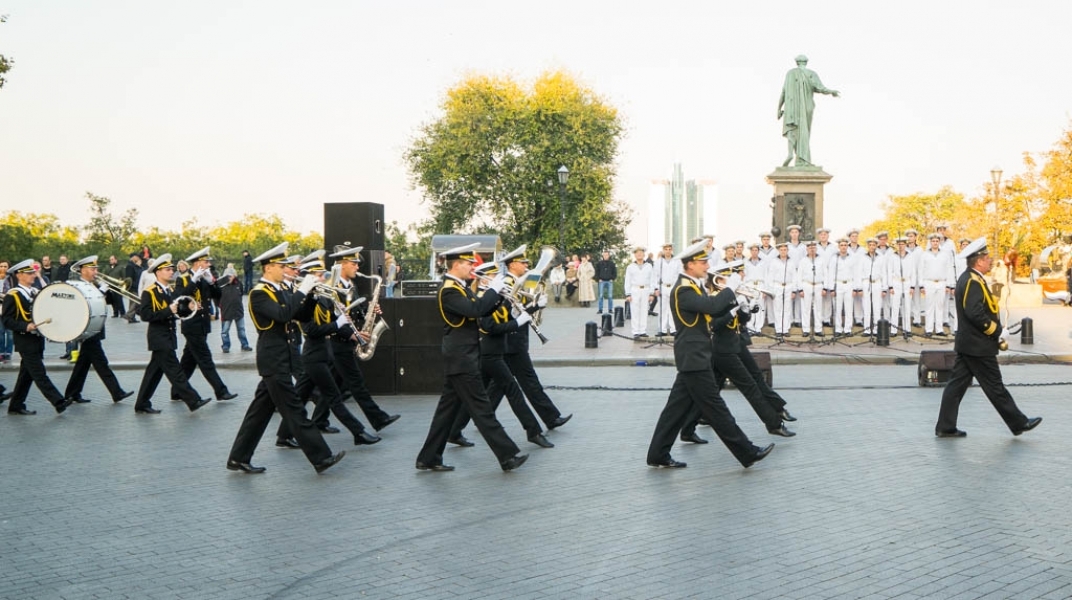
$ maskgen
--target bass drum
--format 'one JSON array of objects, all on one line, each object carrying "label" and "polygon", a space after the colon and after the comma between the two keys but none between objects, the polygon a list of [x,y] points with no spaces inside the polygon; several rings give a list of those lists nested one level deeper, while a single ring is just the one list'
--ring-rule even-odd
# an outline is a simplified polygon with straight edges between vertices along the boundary
[{"label": "bass drum", "polygon": [[80,341],[102,332],[107,316],[107,307],[103,293],[92,284],[82,281],[55,282],[43,288],[37,295],[33,304],[33,318],[41,334],[49,340],[56,342]]}]

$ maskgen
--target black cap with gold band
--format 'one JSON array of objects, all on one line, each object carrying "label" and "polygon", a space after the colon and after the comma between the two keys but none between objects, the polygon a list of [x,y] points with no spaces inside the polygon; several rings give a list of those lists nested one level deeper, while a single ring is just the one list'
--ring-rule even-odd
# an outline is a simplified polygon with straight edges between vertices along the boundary
[{"label": "black cap with gold band", "polygon": [[675,260],[679,260],[683,263],[687,263],[693,261],[707,261],[709,258],[709,254],[706,249],[706,241],[701,241],[693,244],[672,258]]},{"label": "black cap with gold band", "polygon": [[286,263],[288,259],[287,251],[289,247],[289,242],[284,242],[254,258],[253,261],[259,263],[263,266],[275,263]]},{"label": "black cap with gold band", "polygon": [[83,267],[98,268],[98,255],[90,255],[76,262],[71,265],[71,270],[75,272],[80,272]]}]

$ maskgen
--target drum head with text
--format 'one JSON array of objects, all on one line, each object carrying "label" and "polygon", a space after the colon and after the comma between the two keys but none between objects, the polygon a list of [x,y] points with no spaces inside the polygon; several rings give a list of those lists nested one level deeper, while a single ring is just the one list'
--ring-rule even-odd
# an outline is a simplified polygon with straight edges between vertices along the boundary
[{"label": "drum head with text", "polygon": [[100,332],[107,317],[106,305],[104,295],[93,285],[82,281],[55,282],[42,289],[35,298],[33,306],[33,319],[42,335],[49,340],[56,342],[67,342],[85,339]]}]

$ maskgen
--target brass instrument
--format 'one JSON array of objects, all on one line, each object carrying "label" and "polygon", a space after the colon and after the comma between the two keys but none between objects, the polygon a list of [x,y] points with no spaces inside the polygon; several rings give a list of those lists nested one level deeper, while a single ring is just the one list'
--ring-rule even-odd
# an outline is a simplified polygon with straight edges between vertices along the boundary
[{"label": "brass instrument", "polygon": [[112,277],[98,272],[96,278],[107,287],[110,291],[119,295],[135,303],[140,302],[140,297],[128,289],[129,285],[127,281]]},{"label": "brass instrument", "polygon": [[[499,294],[499,295],[509,302],[514,310],[519,312],[527,312],[526,306],[517,296],[519,293],[526,296],[532,296],[526,292],[519,292],[507,284]],[[534,319],[528,322],[530,327],[540,340],[542,344],[546,344],[550,340],[539,330],[539,326]],[[478,275],[479,285],[486,285],[490,283],[493,278],[481,275]],[[516,280],[515,282],[524,280],[528,273],[527,272],[518,278],[510,277]]]},{"label": "brass instrument", "polygon": [[358,272],[357,276],[375,281],[370,297],[369,304],[366,310],[366,317],[364,326],[361,331],[369,337],[367,343],[359,344],[355,349],[355,353],[358,359],[364,361],[370,360],[374,355],[378,341],[383,332],[389,329],[387,324],[377,313],[379,298],[384,279],[377,275],[364,275]]},{"label": "brass instrument", "polygon": [[177,307],[175,313],[178,318],[184,321],[193,317],[200,308],[200,305],[193,297],[186,295],[176,297],[171,304]]}]

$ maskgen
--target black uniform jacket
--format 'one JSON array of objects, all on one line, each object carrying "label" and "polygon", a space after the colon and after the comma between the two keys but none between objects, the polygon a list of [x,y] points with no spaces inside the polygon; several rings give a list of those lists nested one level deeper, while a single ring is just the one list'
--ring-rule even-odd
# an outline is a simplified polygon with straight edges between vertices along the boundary
[{"label": "black uniform jacket", "polygon": [[138,310],[138,316],[148,324],[147,335],[148,351],[173,350],[177,348],[176,322],[177,318],[171,311],[170,305],[174,297],[169,289],[163,286],[159,282],[155,282],[143,291]]},{"label": "black uniform jacket", "polygon": [[998,316],[999,302],[992,295],[982,275],[969,267],[960,277],[957,283],[955,293],[957,315],[959,324],[955,340],[955,352],[971,356],[996,356],[999,350],[998,345],[1003,327]]},{"label": "black uniform jacket", "polygon": [[712,345],[709,327],[712,318],[722,316],[737,304],[735,294],[727,288],[712,297],[706,294],[694,280],[686,275],[682,274],[671,292],[671,305],[677,333],[674,339],[675,364],[679,372],[710,370],[712,355]]},{"label": "black uniform jacket", "polygon": [[499,303],[501,297],[496,291],[488,289],[479,299],[464,282],[447,275],[440,286],[437,295],[440,314],[444,322],[444,334],[441,347],[444,358],[445,375],[453,375],[463,373],[479,372],[480,367],[479,325],[476,319],[491,314]]},{"label": "black uniform jacket", "polygon": [[2,312],[2,319],[5,328],[13,332],[14,349],[19,352],[35,352],[44,347],[44,338],[36,331],[27,331],[27,326],[33,322],[33,301],[29,291],[19,285],[10,289],[8,293],[4,296]]},{"label": "black uniform jacket", "polygon": [[198,302],[201,307],[191,318],[182,321],[181,330],[184,335],[208,335],[211,331],[211,318],[207,309],[210,300],[220,300],[220,291],[218,287],[202,279],[195,282],[191,273],[188,272],[178,278],[175,287],[174,296],[180,296],[184,295],[192,297]]},{"label": "black uniform jacket", "polygon": [[258,332],[257,351],[256,361],[259,374],[263,377],[277,375],[290,376],[299,365],[295,364],[296,358],[292,355],[289,340],[289,330],[295,326],[291,322],[303,309],[307,310],[313,303],[315,296],[306,297],[301,291],[289,292],[281,287],[262,279],[249,293],[249,306],[251,319]]},{"label": "black uniform jacket", "polygon": [[480,334],[480,351],[482,355],[503,355],[506,351],[508,333],[517,331],[519,327],[517,321],[512,318],[510,311],[505,301],[501,301],[491,314],[480,318],[479,322]]},{"label": "black uniform jacket", "polygon": [[339,330],[336,321],[333,304],[329,299],[317,298],[314,304],[312,318],[305,321],[300,325],[305,337],[305,342],[302,347],[302,358],[307,363],[330,363],[334,360],[329,337]]},{"label": "black uniform jacket", "polygon": [[712,320],[713,342],[713,351],[717,354],[738,354],[745,345],[742,339],[742,330],[750,318],[750,313],[743,309],[739,312],[733,310]]},{"label": "black uniform jacket", "polygon": [[[529,338],[530,326],[518,327],[507,333],[506,338],[506,347],[505,354],[520,354],[529,352]],[[534,304],[522,297],[521,302],[526,308],[527,313],[533,314],[539,309]],[[516,284],[516,277],[509,273],[505,278],[508,285],[512,286]]]}]

